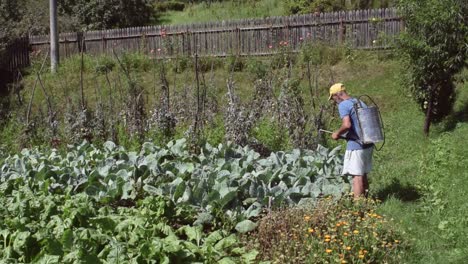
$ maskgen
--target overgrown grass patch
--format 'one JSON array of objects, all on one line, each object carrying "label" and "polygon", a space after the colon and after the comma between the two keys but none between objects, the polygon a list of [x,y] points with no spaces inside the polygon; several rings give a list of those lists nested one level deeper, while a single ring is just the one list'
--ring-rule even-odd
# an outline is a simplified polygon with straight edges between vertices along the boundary
[{"label": "overgrown grass patch", "polygon": [[281,16],[287,14],[284,5],[284,1],[276,0],[266,0],[264,1],[211,1],[196,3],[192,3],[186,4],[183,11],[169,11],[164,13],[158,20],[165,24],[185,24],[203,22],[228,20],[237,19],[244,19],[257,17],[259,18],[273,16]]}]

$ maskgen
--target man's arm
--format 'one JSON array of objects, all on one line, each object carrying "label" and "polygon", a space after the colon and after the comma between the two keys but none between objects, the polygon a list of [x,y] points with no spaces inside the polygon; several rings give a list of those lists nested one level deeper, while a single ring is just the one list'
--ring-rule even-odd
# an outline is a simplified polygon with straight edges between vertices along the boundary
[{"label": "man's arm", "polygon": [[346,133],[351,127],[351,120],[349,115],[347,115],[342,118],[342,123],[340,128],[332,134],[332,138],[336,140],[338,140],[342,134]]}]

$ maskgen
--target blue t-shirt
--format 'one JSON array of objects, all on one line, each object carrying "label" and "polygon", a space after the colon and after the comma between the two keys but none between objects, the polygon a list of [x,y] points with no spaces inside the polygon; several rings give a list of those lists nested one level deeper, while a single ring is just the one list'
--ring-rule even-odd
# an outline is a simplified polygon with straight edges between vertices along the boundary
[{"label": "blue t-shirt", "polygon": [[[341,120],[346,116],[350,116],[351,123],[351,127],[348,132],[346,136],[347,144],[347,150],[361,150],[372,146],[372,144],[362,144],[359,140],[360,130],[356,113],[353,105],[359,101],[355,98],[350,98],[339,103],[338,108]],[[364,102],[361,101],[362,107],[367,107]]]}]

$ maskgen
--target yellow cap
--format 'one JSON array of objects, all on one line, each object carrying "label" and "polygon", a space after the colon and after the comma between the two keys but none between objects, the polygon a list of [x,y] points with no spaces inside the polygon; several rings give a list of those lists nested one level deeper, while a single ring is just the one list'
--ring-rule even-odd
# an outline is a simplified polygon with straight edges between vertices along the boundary
[{"label": "yellow cap", "polygon": [[341,83],[335,83],[337,84],[333,84],[330,88],[329,91],[330,97],[329,95],[329,100],[331,99],[333,95],[339,92],[344,91],[346,90],[344,85]]}]

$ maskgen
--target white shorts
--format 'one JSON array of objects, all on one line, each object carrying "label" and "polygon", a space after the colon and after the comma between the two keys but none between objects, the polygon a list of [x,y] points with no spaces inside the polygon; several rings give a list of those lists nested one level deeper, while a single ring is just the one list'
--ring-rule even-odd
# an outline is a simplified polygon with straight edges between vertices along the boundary
[{"label": "white shorts", "polygon": [[371,147],[361,150],[346,150],[344,158],[343,170],[342,175],[362,175],[366,174],[370,172],[372,167],[372,159],[373,147]]}]

